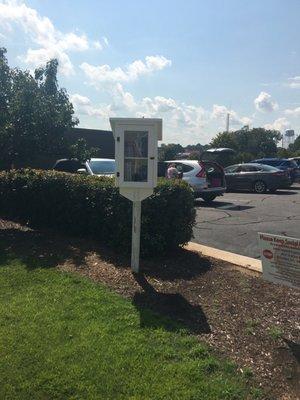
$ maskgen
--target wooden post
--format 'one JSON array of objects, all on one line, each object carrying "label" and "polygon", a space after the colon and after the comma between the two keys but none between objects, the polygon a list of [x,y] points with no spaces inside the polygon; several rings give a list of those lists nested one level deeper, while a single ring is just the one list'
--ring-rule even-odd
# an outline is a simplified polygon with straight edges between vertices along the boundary
[{"label": "wooden post", "polygon": [[139,266],[140,246],[140,242],[141,220],[141,201],[133,201],[132,204],[132,242],[131,263],[131,267],[133,272],[138,273],[139,271]]}]

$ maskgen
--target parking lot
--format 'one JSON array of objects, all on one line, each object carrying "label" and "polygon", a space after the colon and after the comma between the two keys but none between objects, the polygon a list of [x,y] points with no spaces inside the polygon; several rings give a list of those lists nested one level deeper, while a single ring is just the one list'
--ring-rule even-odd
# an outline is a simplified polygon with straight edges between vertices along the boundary
[{"label": "parking lot", "polygon": [[296,184],[289,190],[283,190],[279,191],[275,194],[259,194],[244,192],[226,193],[223,197],[219,197],[211,204],[207,205],[201,200],[196,200],[196,225],[194,229],[194,242],[255,258],[260,258],[260,254],[258,246],[257,233],[260,232],[276,234],[294,237],[300,237],[300,185]]}]

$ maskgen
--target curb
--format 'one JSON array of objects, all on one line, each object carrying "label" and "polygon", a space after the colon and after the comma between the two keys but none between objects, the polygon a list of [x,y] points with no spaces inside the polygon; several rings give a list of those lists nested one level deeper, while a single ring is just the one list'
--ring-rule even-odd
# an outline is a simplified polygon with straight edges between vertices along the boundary
[{"label": "curb", "polygon": [[195,251],[200,253],[205,256],[211,257],[220,260],[225,261],[238,266],[254,272],[262,273],[262,265],[261,260],[256,259],[249,257],[221,250],[207,246],[192,242],[190,242],[184,247],[188,250]]}]

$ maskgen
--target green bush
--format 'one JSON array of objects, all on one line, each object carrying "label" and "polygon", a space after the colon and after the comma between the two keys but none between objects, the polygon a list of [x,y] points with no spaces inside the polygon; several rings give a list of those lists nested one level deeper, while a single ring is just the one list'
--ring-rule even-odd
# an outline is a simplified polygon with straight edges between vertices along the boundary
[{"label": "green bush", "polygon": [[[129,251],[131,243],[131,221],[132,211],[131,202],[120,195],[111,178],[74,175],[51,171],[39,171],[26,169],[0,173],[0,216],[21,220],[36,228],[49,228],[70,234],[91,237],[104,244],[112,246],[123,252]],[[159,183],[153,195],[142,202],[142,216],[141,249],[143,254],[153,254],[164,253],[188,242],[192,236],[192,230],[195,216],[193,195],[187,184],[182,181],[169,181],[162,179]]]}]

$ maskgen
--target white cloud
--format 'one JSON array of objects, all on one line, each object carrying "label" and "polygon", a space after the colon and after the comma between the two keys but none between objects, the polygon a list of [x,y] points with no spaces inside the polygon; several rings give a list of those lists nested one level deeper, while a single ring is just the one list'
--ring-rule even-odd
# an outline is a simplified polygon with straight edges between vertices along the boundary
[{"label": "white cloud", "polygon": [[80,95],[81,94],[74,94],[70,96],[70,100],[73,104],[75,113],[79,115],[86,115],[91,117],[94,116],[98,117],[105,118],[107,119],[108,117],[113,115],[110,105],[102,105],[97,107],[93,106],[91,101],[88,97]]},{"label": "white cloud", "polygon": [[[169,142],[179,142],[185,145],[192,143],[208,143],[213,135],[218,131],[216,126],[212,135],[214,121],[221,122],[222,126],[220,129],[225,129],[225,119],[228,112],[230,113],[230,126],[236,129],[244,125],[249,125],[253,121],[248,117],[240,117],[237,112],[224,106],[215,104],[212,110],[206,110],[200,106],[180,102],[170,97],[157,96],[153,97],[145,97],[139,100],[135,98],[132,94],[124,89],[120,82],[112,86],[112,90],[109,92],[111,100],[107,104],[94,105],[88,97],[79,94],[75,94],[71,97],[76,113],[86,121],[89,121],[89,117],[97,117],[97,126],[107,127],[108,118],[112,116],[144,117],[155,118],[163,118],[164,128],[164,141]],[[274,129],[283,130],[290,126],[286,118],[281,118],[265,126],[269,129]]]},{"label": "white cloud", "polygon": [[163,56],[146,56],[145,61],[139,60],[134,61],[125,68],[120,67],[112,68],[107,64],[96,66],[90,64],[85,62],[80,65],[80,67],[83,71],[89,80],[90,84],[96,87],[102,87],[102,83],[109,83],[126,82],[133,81],[139,78],[140,76],[149,74],[156,71],[164,69],[166,67],[171,65],[171,61]]},{"label": "white cloud", "polygon": [[87,115],[89,116],[93,116],[100,117],[106,120],[107,123],[108,118],[114,115],[115,115],[111,109],[110,105],[103,105],[105,106],[93,107],[88,107],[87,110]]},{"label": "white cloud", "polygon": [[230,118],[229,120],[230,122],[230,126],[245,125],[249,125],[252,123],[252,119],[248,117],[244,116],[245,117],[241,117],[233,110],[228,109],[226,106],[214,104],[213,107],[211,114],[211,118],[219,121],[223,123],[223,128],[225,131],[225,123],[227,115],[228,113]]},{"label": "white cloud", "polygon": [[[77,52],[88,50],[91,46],[86,35],[72,32],[64,33],[55,28],[53,24],[49,18],[39,15],[37,11],[27,6],[22,2],[14,0],[7,0],[0,3],[0,27],[6,30],[11,31],[14,25],[19,26],[30,39],[37,48],[29,48],[26,54],[22,58],[22,60],[33,67],[39,66],[55,56],[59,60],[60,70],[64,75],[74,74],[74,69],[68,53],[72,51]],[[99,41],[94,47],[102,44]]]},{"label": "white cloud", "polygon": [[195,129],[202,127],[207,119],[208,115],[202,107],[198,107],[193,105],[187,105],[184,103],[177,103],[174,99],[170,98],[166,98],[161,96],[157,96],[152,99],[148,97],[142,99],[138,106],[138,114],[150,117],[162,117],[170,122],[173,128],[178,129],[178,128],[183,129],[187,131]]},{"label": "white cloud", "polygon": [[81,95],[79,94],[74,94],[70,96],[70,99],[74,106],[77,107],[89,105],[91,104],[91,102],[89,98]]},{"label": "white cloud", "polygon": [[43,65],[48,61],[53,58],[57,58],[59,62],[59,71],[64,75],[70,75],[74,74],[74,68],[72,63],[68,55],[64,52],[57,48],[54,47],[50,48],[42,48],[34,50],[29,48],[25,56],[17,57],[34,68]]},{"label": "white cloud", "polygon": [[169,60],[163,56],[156,55],[158,56],[147,56],[146,59],[146,66],[149,72],[155,71],[156,70],[160,70],[166,67],[167,66],[171,66],[171,60]]},{"label": "white cloud", "polygon": [[101,50],[103,49],[103,46],[100,41],[95,41],[94,40],[93,45],[96,49]]},{"label": "white cloud", "polygon": [[178,107],[174,99],[170,98],[166,98],[161,96],[157,96],[152,99],[148,97],[143,98],[141,105],[146,109],[149,114],[155,114],[159,112],[163,112],[162,113],[177,109]]},{"label": "white cloud", "polygon": [[113,100],[113,104],[112,107],[116,110],[123,108],[128,111],[132,110],[136,107],[136,103],[133,96],[130,92],[126,92],[123,87],[119,82],[112,87],[111,95]]},{"label": "white cloud", "polygon": [[276,119],[273,123],[264,125],[265,130],[266,129],[275,130],[281,131],[281,132],[286,129],[290,128],[290,123],[285,117],[281,117],[281,118]]},{"label": "white cloud", "polygon": [[109,42],[107,37],[103,36],[102,39],[104,44],[107,46],[109,45]]},{"label": "white cloud", "polygon": [[180,128],[183,132],[188,133],[199,134],[202,129],[207,123],[208,115],[203,108],[198,106],[188,105],[181,103],[177,108],[172,114],[171,120],[175,128]]},{"label": "white cloud", "polygon": [[145,97],[138,105],[135,116],[138,117],[158,117],[163,118],[165,127],[168,137],[168,141],[179,142],[185,144],[197,142],[205,142],[209,141],[208,133],[203,130],[209,121],[209,113],[205,111],[202,107],[193,105],[188,105],[184,103],[178,102],[174,99],[160,96],[156,96],[153,98]]},{"label": "white cloud", "polygon": [[99,125],[106,126],[108,117],[116,115],[123,115],[135,117],[156,117],[163,118],[164,122],[164,128],[166,135],[168,141],[174,141],[186,144],[196,142],[207,142],[211,139],[208,134],[204,129],[209,120],[209,113],[205,111],[202,107],[176,102],[175,99],[156,96],[154,98],[146,97],[138,101],[134,98],[132,94],[124,90],[121,84],[117,83],[114,87],[111,93],[111,103],[94,106],[88,97],[78,94],[73,94],[71,98],[75,111],[78,116],[94,116],[100,118]]},{"label": "white cloud", "polygon": [[192,105],[187,105],[184,103],[179,103],[175,100],[171,98],[166,98],[162,96],[155,96],[154,98],[144,97],[140,102],[135,101],[132,95],[127,92],[130,97],[130,103],[128,108],[127,106],[127,111],[131,111],[138,117],[162,117],[174,128],[178,128],[188,130],[200,128],[204,125],[204,119],[208,120],[208,115],[203,108]]},{"label": "white cloud", "polygon": [[296,107],[298,108],[290,109],[285,110],[285,114],[288,115],[289,115],[293,117],[300,117],[300,107]]},{"label": "white cloud", "polygon": [[228,113],[233,113],[225,106],[223,106],[215,104],[214,106],[213,104],[212,117],[212,118],[219,119],[225,119]]},{"label": "white cloud", "polygon": [[278,104],[275,102],[270,99],[272,99],[271,95],[267,93],[262,91],[254,101],[255,107],[258,111],[266,113],[267,112],[271,112],[277,109],[278,108]]},{"label": "white cloud", "polygon": [[79,36],[79,35],[72,33],[67,33],[69,34],[64,34],[61,39],[57,41],[56,45],[62,50],[65,51],[69,50],[70,51],[84,51],[89,49],[89,45],[87,37],[84,35]]},{"label": "white cloud", "polygon": [[289,81],[287,85],[291,88],[296,89],[296,88],[300,88],[300,76],[294,76],[296,77],[292,77],[287,80]]}]

